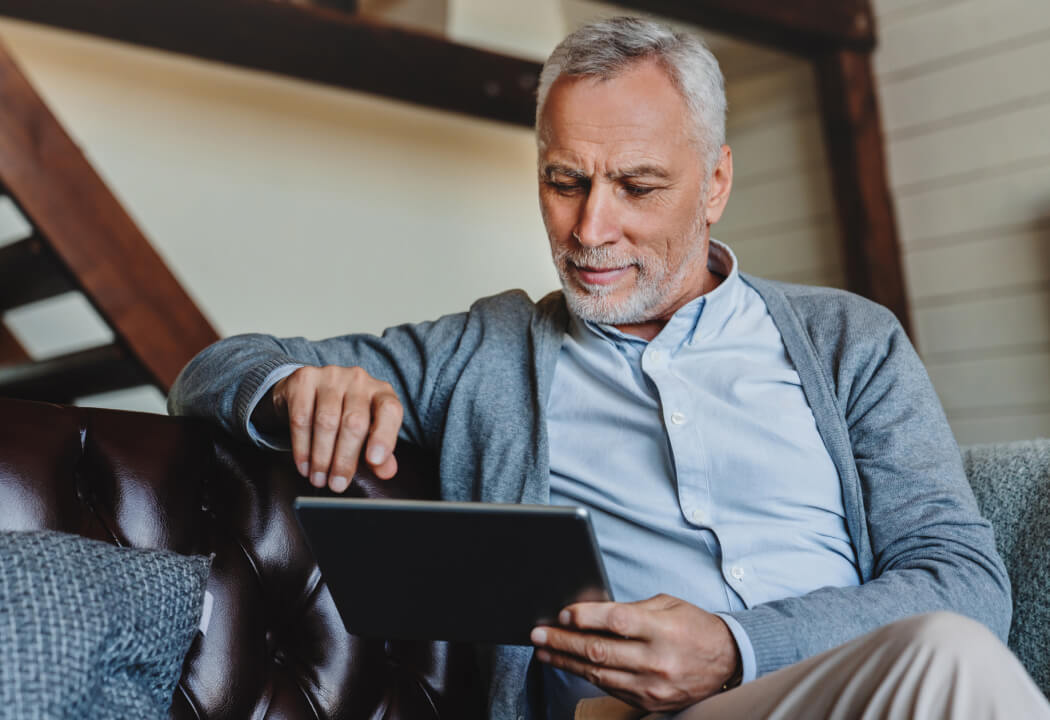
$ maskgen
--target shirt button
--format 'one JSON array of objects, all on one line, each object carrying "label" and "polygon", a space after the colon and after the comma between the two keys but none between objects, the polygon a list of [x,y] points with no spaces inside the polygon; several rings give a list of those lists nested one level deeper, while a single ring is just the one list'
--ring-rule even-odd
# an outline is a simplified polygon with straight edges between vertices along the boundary
[{"label": "shirt button", "polygon": [[699,524],[704,524],[707,520],[707,514],[702,510],[698,509],[693,511],[691,516],[694,523]]},{"label": "shirt button", "polygon": [[744,574],[744,569],[740,566],[733,566],[730,571],[731,576],[738,581],[742,581]]},{"label": "shirt button", "polygon": [[658,350],[654,350],[649,353],[650,358],[653,362],[658,363],[662,360],[663,356],[662,352]]},{"label": "shirt button", "polygon": [[672,413],[670,417],[672,423],[676,425],[680,425],[686,422],[686,417],[683,413],[675,411],[677,412]]}]

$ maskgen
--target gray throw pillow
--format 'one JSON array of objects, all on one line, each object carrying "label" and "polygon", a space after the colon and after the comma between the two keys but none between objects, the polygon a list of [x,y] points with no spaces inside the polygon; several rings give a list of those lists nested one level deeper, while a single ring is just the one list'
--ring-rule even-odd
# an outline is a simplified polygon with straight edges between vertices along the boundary
[{"label": "gray throw pillow", "polygon": [[49,531],[0,532],[0,720],[166,719],[182,663],[198,627],[210,560],[162,551],[123,548],[73,535]]}]

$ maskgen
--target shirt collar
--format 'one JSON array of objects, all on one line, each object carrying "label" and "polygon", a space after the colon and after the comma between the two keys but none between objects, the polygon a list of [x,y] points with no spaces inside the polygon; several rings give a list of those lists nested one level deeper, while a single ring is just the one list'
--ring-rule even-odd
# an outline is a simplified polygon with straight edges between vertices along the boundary
[{"label": "shirt collar", "polygon": [[[742,284],[740,279],[737,259],[730,247],[712,237],[709,243],[708,270],[724,278],[716,288],[693,299],[676,311],[653,341],[669,345],[672,351],[684,344],[692,344],[700,334],[701,317],[704,317],[704,325],[711,323],[722,325],[731,313],[737,302]],[[575,324],[585,327],[600,338],[621,345],[625,343],[647,345],[647,341],[639,337],[622,332],[614,326],[583,320],[570,313]]]}]

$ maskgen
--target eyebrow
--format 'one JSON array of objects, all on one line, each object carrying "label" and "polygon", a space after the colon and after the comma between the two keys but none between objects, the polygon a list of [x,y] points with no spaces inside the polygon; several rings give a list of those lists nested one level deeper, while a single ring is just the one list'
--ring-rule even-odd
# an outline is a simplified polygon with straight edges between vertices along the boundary
[{"label": "eyebrow", "polygon": [[[607,179],[618,180],[642,177],[651,177],[666,179],[670,177],[669,173],[663,168],[653,165],[640,165],[626,168],[622,170],[610,172],[606,174]],[[590,177],[581,170],[557,163],[553,163],[544,167],[543,173],[545,177],[549,179],[558,174],[579,180],[586,180]]]},{"label": "eyebrow", "polygon": [[544,177],[550,179],[557,174],[562,175],[579,180],[584,180],[588,179],[587,174],[580,170],[559,164],[548,164],[543,171]]}]

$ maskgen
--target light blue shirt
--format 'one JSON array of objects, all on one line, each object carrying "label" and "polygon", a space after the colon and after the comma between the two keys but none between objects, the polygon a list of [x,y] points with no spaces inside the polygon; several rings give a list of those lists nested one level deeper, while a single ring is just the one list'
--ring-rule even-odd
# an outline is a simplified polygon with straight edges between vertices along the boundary
[{"label": "light blue shirt", "polygon": [[[847,530],[839,477],[818,433],[798,375],[761,297],[739,278],[736,259],[728,247],[712,239],[709,269],[726,278],[719,287],[682,307],[651,342],[572,317],[556,366],[548,410],[552,503],[589,508],[616,601],[633,602],[664,592],[716,613],[739,610],[784,597],[799,596],[824,586],[858,586],[860,578]],[[577,701],[602,692],[579,677],[544,666],[544,687],[549,719],[571,718]],[[747,634],[733,618],[723,614],[741,652],[744,682],[756,676],[755,655]]]}]

